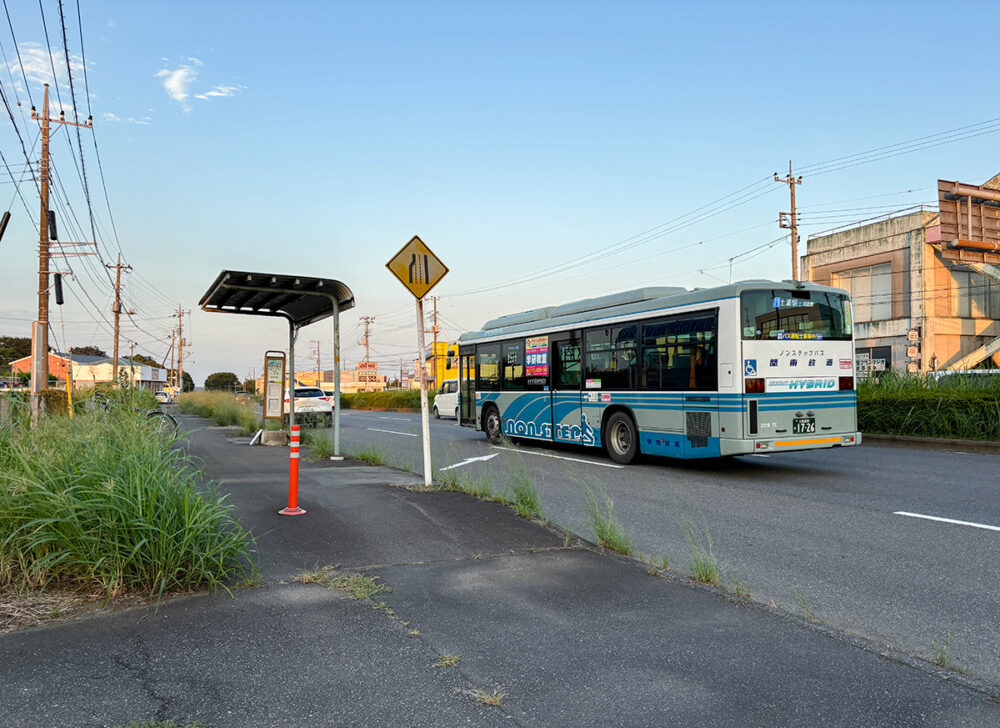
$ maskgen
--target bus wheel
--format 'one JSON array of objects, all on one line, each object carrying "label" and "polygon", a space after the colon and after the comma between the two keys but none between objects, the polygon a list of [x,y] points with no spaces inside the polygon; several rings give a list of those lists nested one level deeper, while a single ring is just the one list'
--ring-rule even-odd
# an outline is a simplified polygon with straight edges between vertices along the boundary
[{"label": "bus wheel", "polygon": [[487,438],[490,443],[499,443],[501,436],[501,423],[499,414],[497,409],[491,406],[487,410],[484,416],[484,429]]},{"label": "bus wheel", "polygon": [[610,416],[605,427],[605,448],[611,459],[618,463],[628,464],[633,461],[638,451],[638,438],[635,426],[631,418],[623,412],[615,412]]}]

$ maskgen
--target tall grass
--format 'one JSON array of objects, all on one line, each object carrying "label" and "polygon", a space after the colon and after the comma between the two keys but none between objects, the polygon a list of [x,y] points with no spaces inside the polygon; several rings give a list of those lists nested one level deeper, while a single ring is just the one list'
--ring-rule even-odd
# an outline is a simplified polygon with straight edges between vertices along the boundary
[{"label": "tall grass", "polygon": [[120,406],[109,411],[79,412],[75,418],[49,416],[35,429],[0,426],[0,587],[33,589],[56,585],[100,591],[108,597],[135,592],[158,596],[167,591],[223,586],[255,571],[255,545],[252,537],[234,518],[233,507],[212,487],[201,487],[199,472],[182,449],[172,447],[173,437],[163,433],[140,412]]},{"label": "tall grass", "polygon": [[179,395],[177,401],[181,413],[207,418],[214,419],[217,425],[224,426],[238,425],[244,434],[252,434],[261,428],[261,416],[257,414],[255,405],[238,403],[233,393],[214,391],[205,392],[190,392]]}]

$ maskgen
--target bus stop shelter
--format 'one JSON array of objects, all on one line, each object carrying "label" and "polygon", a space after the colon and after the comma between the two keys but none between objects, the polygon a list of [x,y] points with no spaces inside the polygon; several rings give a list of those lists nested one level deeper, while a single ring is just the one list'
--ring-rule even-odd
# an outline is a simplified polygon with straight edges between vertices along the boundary
[{"label": "bus stop shelter", "polygon": [[332,279],[255,272],[223,270],[199,301],[201,309],[208,312],[279,317],[287,319],[289,327],[288,362],[289,380],[289,425],[295,425],[294,403],[295,373],[295,342],[300,328],[332,316],[334,352],[334,455],[340,457],[340,313],[355,306],[354,294],[346,284]]}]

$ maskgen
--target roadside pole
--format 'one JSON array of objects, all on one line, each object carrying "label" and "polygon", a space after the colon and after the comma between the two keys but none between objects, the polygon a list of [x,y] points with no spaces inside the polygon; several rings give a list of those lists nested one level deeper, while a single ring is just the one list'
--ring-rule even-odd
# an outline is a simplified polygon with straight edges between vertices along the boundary
[{"label": "roadside pole", "polygon": [[418,360],[420,372],[422,444],[424,465],[424,485],[429,488],[432,484],[432,470],[429,427],[429,410],[425,356],[425,324],[423,312],[423,300],[426,295],[449,271],[443,263],[418,236],[414,236],[389,261],[386,266],[393,275],[409,290],[416,300],[418,343]]},{"label": "roadside pole", "polygon": [[430,488],[432,484],[432,471],[429,426],[429,414],[426,367],[424,359],[425,343],[423,299],[419,297],[416,301],[418,341],[418,360],[420,364],[420,389],[421,411],[422,443],[424,466],[424,486]]}]

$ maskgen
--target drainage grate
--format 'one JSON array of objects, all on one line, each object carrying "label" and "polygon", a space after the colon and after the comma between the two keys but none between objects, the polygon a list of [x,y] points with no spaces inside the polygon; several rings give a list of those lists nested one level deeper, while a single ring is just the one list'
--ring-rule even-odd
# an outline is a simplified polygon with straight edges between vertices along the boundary
[{"label": "drainage grate", "polygon": [[708,443],[708,439],[711,435],[712,428],[711,413],[707,412],[686,412],[686,430],[687,438],[692,448],[707,447]]}]

